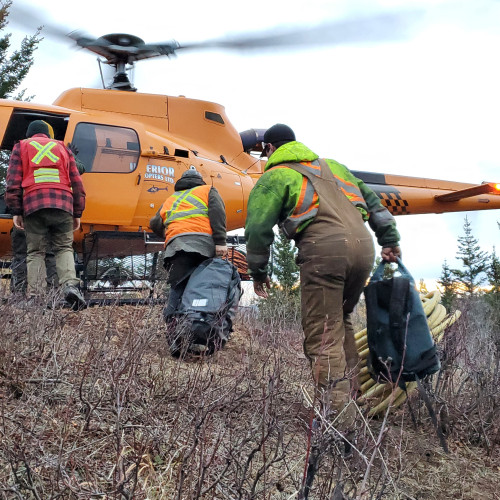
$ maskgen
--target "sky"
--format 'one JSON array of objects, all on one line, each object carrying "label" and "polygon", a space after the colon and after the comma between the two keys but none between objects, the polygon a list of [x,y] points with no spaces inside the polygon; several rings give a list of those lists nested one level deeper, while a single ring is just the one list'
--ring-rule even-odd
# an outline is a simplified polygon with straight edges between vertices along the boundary
[{"label": "sky", "polygon": [[[329,43],[290,48],[243,51],[214,50],[179,51],[176,58],[157,58],[137,63],[133,73],[133,82],[140,92],[179,95],[221,103],[236,129],[266,128],[280,121],[294,128],[297,139],[321,156],[337,160],[351,169],[475,183],[500,181],[500,159],[497,142],[500,125],[500,1],[496,0],[307,0],[256,0],[244,3],[232,0],[184,0],[180,2],[115,0],[76,2],[65,0],[15,0],[7,31],[13,33],[13,45],[40,24],[56,26],[64,33],[79,29],[95,37],[110,33],[130,33],[152,43],[176,39],[180,44],[270,30],[315,27],[319,39]],[[404,263],[417,282],[422,279],[431,284],[440,276],[445,258],[451,267],[456,267],[457,238],[462,235],[465,216],[470,220],[473,234],[484,251],[500,253],[500,210],[463,213],[397,217]],[[100,86],[99,69],[95,54],[74,48],[73,44],[47,34],[35,54],[35,64],[21,87],[39,103],[50,104],[67,88]],[[367,22],[385,15],[399,20],[394,29]],[[340,31],[331,24],[348,20],[353,29]],[[57,77],[47,78],[48,67]],[[16,15],[16,6],[23,9],[21,16]]]}]

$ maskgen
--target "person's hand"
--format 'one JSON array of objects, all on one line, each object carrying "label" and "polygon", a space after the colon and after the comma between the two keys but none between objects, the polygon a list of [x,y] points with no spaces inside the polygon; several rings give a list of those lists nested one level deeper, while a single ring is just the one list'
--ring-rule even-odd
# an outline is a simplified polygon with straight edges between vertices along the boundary
[{"label": "person's hand", "polygon": [[80,227],[81,219],[79,218],[74,218],[73,221],[73,230],[75,231],[79,229]]},{"label": "person's hand", "polygon": [[68,149],[72,152],[74,156],[77,156],[79,152],[79,150],[75,144],[70,142],[70,143],[67,144]]},{"label": "person's hand", "polygon": [[22,230],[24,230],[24,223],[23,216],[19,215],[14,215],[13,218],[13,223],[16,228]]},{"label": "person's hand", "polygon": [[218,257],[223,257],[221,258],[227,257],[228,252],[227,247],[227,245],[216,245],[215,250],[215,255]]},{"label": "person's hand", "polygon": [[263,298],[267,298],[268,296],[268,292],[267,294],[266,287],[269,291],[270,287],[270,280],[269,276],[266,276],[266,278],[264,282],[254,280],[253,284],[255,293],[259,296]]},{"label": "person's hand", "polygon": [[398,257],[401,257],[401,250],[399,246],[394,246],[396,247],[384,247],[381,252],[381,257],[383,261],[394,262],[396,262]]}]

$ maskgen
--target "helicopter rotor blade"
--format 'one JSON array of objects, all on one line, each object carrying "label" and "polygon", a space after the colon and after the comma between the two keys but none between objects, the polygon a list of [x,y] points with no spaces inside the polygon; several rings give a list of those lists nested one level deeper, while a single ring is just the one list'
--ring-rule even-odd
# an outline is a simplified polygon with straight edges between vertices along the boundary
[{"label": "helicopter rotor blade", "polygon": [[423,17],[423,11],[417,10],[404,11],[378,14],[341,20],[332,20],[313,26],[290,28],[275,28],[246,35],[239,35],[179,45],[178,49],[209,49],[214,48],[243,51],[273,49],[298,49],[313,46],[343,45],[370,42],[388,42],[409,38],[412,28],[416,28],[419,22]]},{"label": "helicopter rotor blade", "polygon": [[42,34],[45,35],[67,40],[67,36],[68,30],[56,25],[55,23],[44,18],[38,9],[36,11],[36,15],[34,15],[32,10],[14,3],[13,3],[9,9],[9,21],[10,21],[31,31],[38,28],[42,29]]}]

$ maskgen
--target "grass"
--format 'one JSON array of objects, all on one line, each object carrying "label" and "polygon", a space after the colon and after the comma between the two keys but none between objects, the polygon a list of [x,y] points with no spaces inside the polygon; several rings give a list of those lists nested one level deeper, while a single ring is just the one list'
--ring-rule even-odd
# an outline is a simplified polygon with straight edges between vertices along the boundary
[{"label": "grass", "polygon": [[[27,308],[4,298],[0,311],[0,498],[5,499],[253,499],[300,499],[311,432],[312,409],[307,406],[303,391],[313,393],[309,366],[302,352],[302,336],[295,316],[276,314],[271,322],[241,314],[231,339],[222,351],[200,363],[173,360],[167,352],[160,306],[108,306],[75,313],[64,309]],[[326,433],[313,434],[311,442],[319,444],[318,469],[308,498],[469,499],[498,499],[499,459],[498,374],[490,336],[484,330],[479,337],[472,304],[471,311],[446,334],[443,355],[447,359],[434,394],[447,435],[450,453],[443,453],[426,411],[417,399],[411,398],[417,425],[412,423],[407,406],[388,414],[387,419],[365,420],[367,408],[359,407],[357,454],[345,462],[339,455],[336,442]]]}]

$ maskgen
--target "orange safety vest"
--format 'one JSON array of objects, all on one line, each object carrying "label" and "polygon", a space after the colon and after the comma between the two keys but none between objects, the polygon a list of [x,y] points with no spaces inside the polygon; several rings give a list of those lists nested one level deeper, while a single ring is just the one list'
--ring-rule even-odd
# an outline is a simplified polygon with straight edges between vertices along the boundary
[{"label": "orange safety vest", "polygon": [[[306,221],[314,218],[318,212],[319,204],[319,198],[312,184],[307,177],[303,175],[301,190],[297,203],[293,211],[281,225],[285,235],[289,238],[293,238]],[[333,174],[338,186],[345,196],[357,207],[364,219],[368,213],[368,209],[366,203],[358,186],[337,175]],[[318,160],[311,162],[300,162],[299,164],[312,174],[317,176],[321,176],[321,167]],[[285,163],[272,168],[293,168],[294,164]],[[330,168],[328,163],[326,167]]]},{"label": "orange safety vest", "polygon": [[69,156],[63,143],[59,141],[46,137],[39,136],[20,141],[20,150],[23,169],[23,179],[22,184],[25,194],[38,189],[47,188],[64,190],[70,192],[72,191],[68,168],[69,162]]},{"label": "orange safety vest", "polygon": [[190,234],[197,234],[212,235],[212,230],[208,214],[208,199],[211,186],[207,185],[202,185],[190,189],[174,192],[171,196],[167,198],[160,210],[160,215],[166,228],[165,243],[165,247],[174,238],[178,236]]}]

